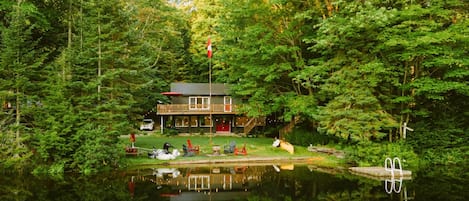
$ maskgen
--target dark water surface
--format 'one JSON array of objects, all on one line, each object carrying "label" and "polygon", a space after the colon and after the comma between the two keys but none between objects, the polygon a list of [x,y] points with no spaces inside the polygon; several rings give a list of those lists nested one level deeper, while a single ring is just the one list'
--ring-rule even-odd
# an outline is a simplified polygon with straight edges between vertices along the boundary
[{"label": "dark water surface", "polygon": [[103,200],[116,201],[185,200],[215,200],[283,201],[346,200],[381,200],[386,201],[409,200],[424,201],[428,200],[457,201],[469,200],[469,187],[468,174],[463,168],[453,174],[451,170],[440,168],[416,172],[413,179],[400,181],[399,179],[385,181],[370,179],[350,174],[344,170],[319,169],[313,166],[302,165],[236,166],[196,166],[188,165],[188,167],[167,167],[149,168],[101,174],[96,176],[67,175],[62,178],[46,178],[29,175],[5,174],[0,174],[0,201],[98,201]]}]

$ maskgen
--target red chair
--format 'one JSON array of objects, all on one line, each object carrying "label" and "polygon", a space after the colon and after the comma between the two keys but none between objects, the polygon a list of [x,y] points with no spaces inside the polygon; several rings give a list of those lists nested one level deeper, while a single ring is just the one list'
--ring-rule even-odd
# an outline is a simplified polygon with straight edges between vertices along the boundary
[{"label": "red chair", "polygon": [[133,155],[137,156],[138,154],[138,149],[134,147],[126,147],[125,149],[126,155]]},{"label": "red chair", "polygon": [[189,138],[187,141],[188,146],[187,147],[188,151],[187,149],[188,152],[192,152],[196,154],[199,154],[200,149],[199,145],[192,145],[191,141]]},{"label": "red chair", "polygon": [[244,145],[241,149],[240,151],[238,148],[235,148],[234,153],[236,155],[240,154],[245,155],[247,155],[246,144],[244,144]]}]

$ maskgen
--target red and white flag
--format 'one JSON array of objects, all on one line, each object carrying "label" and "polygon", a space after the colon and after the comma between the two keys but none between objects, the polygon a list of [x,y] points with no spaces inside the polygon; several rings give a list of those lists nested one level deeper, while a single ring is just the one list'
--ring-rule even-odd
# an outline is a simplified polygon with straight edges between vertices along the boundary
[{"label": "red and white flag", "polygon": [[207,50],[208,52],[207,51],[208,58],[212,58],[212,49],[211,40],[209,36],[207,46]]}]

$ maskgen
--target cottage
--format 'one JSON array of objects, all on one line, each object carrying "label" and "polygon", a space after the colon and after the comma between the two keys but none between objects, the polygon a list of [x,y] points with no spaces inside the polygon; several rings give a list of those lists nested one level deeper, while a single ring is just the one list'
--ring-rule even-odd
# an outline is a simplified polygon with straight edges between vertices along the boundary
[{"label": "cottage", "polygon": [[236,100],[230,96],[230,87],[228,84],[216,83],[172,83],[170,87],[171,91],[162,93],[170,98],[170,104],[157,104],[157,117],[159,121],[161,131],[165,133],[165,129],[174,129],[181,133],[215,133],[219,134],[242,133],[247,134],[255,127],[266,123],[256,118],[249,118],[238,112],[240,100]]}]

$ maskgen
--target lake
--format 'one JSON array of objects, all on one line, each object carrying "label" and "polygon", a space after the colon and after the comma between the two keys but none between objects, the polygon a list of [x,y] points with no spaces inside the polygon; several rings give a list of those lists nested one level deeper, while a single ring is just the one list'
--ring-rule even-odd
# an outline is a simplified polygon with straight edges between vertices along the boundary
[{"label": "lake", "polygon": [[0,180],[0,201],[47,201],[51,200],[64,201],[92,201],[107,200],[120,201],[137,200],[141,201],[158,200],[176,201],[181,200],[211,200],[215,201],[228,200],[273,201],[356,200],[378,200],[387,201],[408,200],[423,201],[429,200],[456,201],[469,199],[469,178],[467,168],[458,167],[458,172],[446,167],[416,172],[411,180],[376,180],[350,174],[347,170],[328,169],[316,167],[311,165],[256,165],[250,164],[237,166],[209,165],[188,165],[184,167],[163,167],[145,168],[106,173],[94,176],[68,175],[56,178],[46,177],[40,177],[24,174],[2,174]]}]

